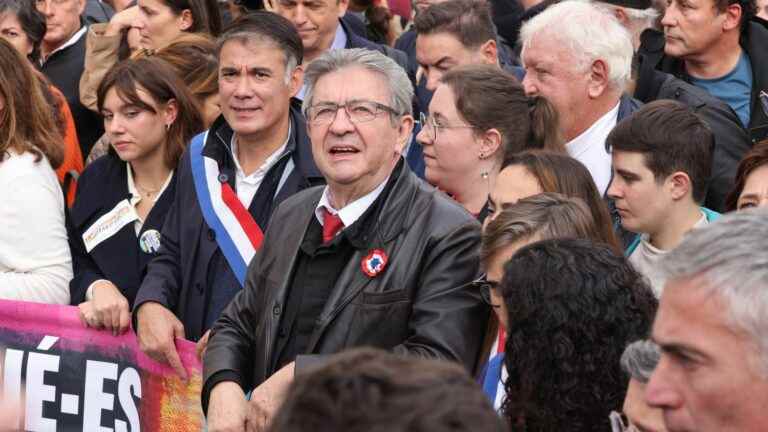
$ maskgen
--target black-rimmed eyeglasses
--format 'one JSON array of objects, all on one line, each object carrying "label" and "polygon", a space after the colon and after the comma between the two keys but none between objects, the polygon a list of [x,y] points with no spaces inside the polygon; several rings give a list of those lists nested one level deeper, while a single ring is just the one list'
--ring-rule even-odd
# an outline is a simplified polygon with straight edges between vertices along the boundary
[{"label": "black-rimmed eyeglasses", "polygon": [[490,281],[487,279],[487,275],[483,275],[471,283],[472,287],[479,290],[482,299],[484,303],[494,308],[499,308],[501,305],[498,303],[494,303],[491,293],[492,289],[497,289],[498,283],[494,281]]}]

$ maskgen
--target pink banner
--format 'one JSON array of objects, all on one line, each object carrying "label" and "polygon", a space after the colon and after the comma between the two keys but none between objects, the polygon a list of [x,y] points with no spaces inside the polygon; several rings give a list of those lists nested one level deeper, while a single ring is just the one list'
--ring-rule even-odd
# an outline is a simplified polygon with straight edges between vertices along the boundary
[{"label": "pink banner", "polygon": [[176,340],[177,349],[190,378],[187,382],[182,381],[169,366],[156,362],[140,351],[136,335],[132,330],[120,336],[113,336],[110,332],[88,329],[79,321],[77,307],[0,300],[0,344],[4,351],[2,372],[3,394],[7,397],[25,396],[24,430],[33,431],[156,431],[197,431],[203,428],[203,417],[200,405],[201,365],[195,354],[194,343],[184,340]]}]

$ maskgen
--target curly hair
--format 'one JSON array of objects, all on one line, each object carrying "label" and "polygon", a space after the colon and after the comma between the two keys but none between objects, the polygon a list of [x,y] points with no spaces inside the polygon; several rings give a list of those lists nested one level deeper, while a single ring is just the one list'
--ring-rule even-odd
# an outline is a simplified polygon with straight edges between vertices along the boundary
[{"label": "curly hair", "polygon": [[466,432],[472,431],[503,432],[507,429],[476,382],[459,365],[439,360],[400,356],[373,348],[357,348],[335,356],[329,363],[311,372],[298,375],[269,429],[273,432]]},{"label": "curly hair", "polygon": [[509,333],[505,348],[505,365],[509,374],[505,387],[508,397],[502,407],[513,431],[540,432],[582,431],[586,432],[611,431],[607,418],[612,410],[621,410],[629,378],[620,369],[620,359],[627,343],[648,337],[658,302],[644,279],[625,259],[607,246],[580,239],[558,239],[537,242],[520,249],[506,265],[500,290],[508,309]]}]

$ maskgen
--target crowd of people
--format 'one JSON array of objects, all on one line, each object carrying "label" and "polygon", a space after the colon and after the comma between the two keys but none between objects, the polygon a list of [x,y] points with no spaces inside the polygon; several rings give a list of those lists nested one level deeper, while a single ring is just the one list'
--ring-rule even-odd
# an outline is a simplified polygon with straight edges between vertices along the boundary
[{"label": "crowd of people", "polygon": [[204,370],[200,399],[209,431],[522,431],[703,432],[768,431],[768,254],[763,246],[768,229],[768,201],[768,1],[738,0],[421,0],[411,3],[377,0],[0,0],[0,299],[76,305],[84,326],[117,334],[135,330],[142,352],[188,378],[175,346],[177,337],[195,341]]}]

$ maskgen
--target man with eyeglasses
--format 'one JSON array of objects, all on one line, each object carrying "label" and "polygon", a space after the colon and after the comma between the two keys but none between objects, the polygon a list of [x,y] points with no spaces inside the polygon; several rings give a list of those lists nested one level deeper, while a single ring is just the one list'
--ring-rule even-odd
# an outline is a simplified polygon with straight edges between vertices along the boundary
[{"label": "man with eyeglasses", "polygon": [[[416,177],[404,162],[402,151],[412,132],[412,86],[404,70],[383,54],[363,49],[333,50],[312,61],[305,74],[307,90],[303,106],[315,161],[328,186],[309,189],[288,199],[277,209],[264,239],[264,245],[250,265],[244,290],[237,295],[216,323],[204,359],[203,407],[207,410],[209,430],[241,430],[245,423],[259,431],[268,423],[295,375],[328,355],[355,346],[374,346],[400,354],[455,361],[473,370],[489,313],[478,292],[468,286],[479,274],[480,225],[457,204]],[[243,396],[252,389],[249,403]]]},{"label": "man with eyeglasses", "polygon": [[45,16],[46,32],[41,45],[40,69],[48,78],[64,95],[72,113],[82,154],[88,155],[93,144],[103,133],[103,125],[98,114],[87,109],[79,100],[79,81],[84,69],[87,27],[81,17],[86,5],[86,0],[35,0],[36,9]]}]

